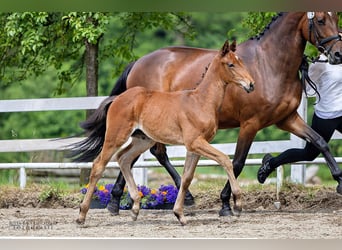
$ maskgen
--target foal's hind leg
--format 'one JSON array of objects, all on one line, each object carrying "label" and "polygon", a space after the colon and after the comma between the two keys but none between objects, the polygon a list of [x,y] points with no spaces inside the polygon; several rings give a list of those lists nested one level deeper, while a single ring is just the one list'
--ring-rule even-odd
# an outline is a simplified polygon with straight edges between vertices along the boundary
[{"label": "foal's hind leg", "polygon": [[83,201],[80,206],[80,211],[79,218],[75,221],[79,224],[84,224],[87,212],[88,212],[93,193],[94,193],[96,185],[98,181],[101,177],[109,160],[116,151],[119,148],[112,145],[107,145],[105,141],[105,143],[100,155],[95,159],[91,170],[88,189]]},{"label": "foal's hind leg", "polygon": [[132,142],[128,146],[118,153],[117,160],[120,166],[120,169],[126,181],[128,186],[128,190],[133,201],[132,211],[131,209],[132,215],[132,220],[136,220],[139,213],[140,207],[140,202],[141,198],[139,195],[138,190],[133,177],[131,170],[131,166],[133,161],[141,154],[147,150],[156,143],[141,132],[139,133],[134,133],[132,136]]}]

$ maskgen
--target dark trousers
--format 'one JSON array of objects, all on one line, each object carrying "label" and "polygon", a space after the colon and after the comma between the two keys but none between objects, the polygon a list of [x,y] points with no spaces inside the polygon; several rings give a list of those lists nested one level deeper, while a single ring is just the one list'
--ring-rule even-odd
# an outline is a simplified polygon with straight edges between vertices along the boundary
[{"label": "dark trousers", "polygon": [[[285,151],[278,156],[271,159],[269,163],[272,169],[276,168],[281,165],[294,162],[303,161],[311,161],[315,159],[321,152],[312,144],[307,142],[305,147],[300,149],[296,148],[289,149]],[[323,137],[326,142],[329,142],[335,130],[337,130],[342,133],[342,116],[337,118],[331,119],[324,119],[320,118],[314,114],[312,119],[312,123],[311,128]]]}]

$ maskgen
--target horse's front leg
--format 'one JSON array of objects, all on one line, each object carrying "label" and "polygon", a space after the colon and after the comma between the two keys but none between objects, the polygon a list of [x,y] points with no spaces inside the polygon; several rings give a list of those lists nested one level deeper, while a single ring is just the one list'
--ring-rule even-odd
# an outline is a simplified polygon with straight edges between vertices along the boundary
[{"label": "horse's front leg", "polygon": [[[165,144],[157,143],[150,149],[150,151],[156,158],[161,165],[165,167],[165,168],[172,178],[177,188],[180,189],[181,179],[180,175],[178,173],[172,164],[171,164],[167,155]],[[188,206],[193,205],[194,203],[194,198],[191,193],[187,189],[184,204]]]},{"label": "horse's front leg", "polygon": [[181,183],[177,197],[173,210],[175,215],[181,224],[182,225],[186,225],[187,221],[184,215],[184,200],[190,184],[193,178],[197,163],[198,163],[200,156],[196,154],[189,152],[187,152]]},{"label": "horse's front leg", "polygon": [[315,131],[309,126],[305,122],[296,112],[294,115],[285,121],[276,125],[279,127],[296,135],[301,138],[302,138],[311,143],[321,152],[325,159],[333,177],[338,183],[336,190],[339,194],[342,194],[342,172],[333,156],[332,155],[328,143]]},{"label": "horse's front leg", "polygon": [[[239,176],[243,169],[249,150],[257,132],[257,129],[253,126],[241,126],[238,139],[234,157],[233,164],[234,174],[236,178]],[[222,203],[222,207],[218,214],[221,216],[232,216],[233,214],[230,205],[231,192],[231,188],[229,180],[227,180],[226,184],[221,192],[220,197]]]}]

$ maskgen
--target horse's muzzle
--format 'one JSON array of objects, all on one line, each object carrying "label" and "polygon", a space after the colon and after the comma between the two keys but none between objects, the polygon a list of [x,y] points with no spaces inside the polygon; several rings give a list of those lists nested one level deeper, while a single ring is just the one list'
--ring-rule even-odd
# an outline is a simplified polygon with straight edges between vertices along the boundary
[{"label": "horse's muzzle", "polygon": [[340,64],[342,63],[342,52],[338,52],[338,51],[332,54],[328,54],[328,59],[329,63],[333,65]]}]

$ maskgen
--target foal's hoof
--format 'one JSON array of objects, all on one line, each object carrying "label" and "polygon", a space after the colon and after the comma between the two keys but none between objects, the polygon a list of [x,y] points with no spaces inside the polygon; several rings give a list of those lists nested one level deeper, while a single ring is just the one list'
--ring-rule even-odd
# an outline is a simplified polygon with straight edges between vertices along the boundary
[{"label": "foal's hoof", "polygon": [[234,215],[236,216],[240,216],[242,211],[243,210],[239,207],[234,207]]},{"label": "foal's hoof", "polygon": [[116,216],[119,215],[119,206],[118,204],[113,202],[109,202],[107,206],[107,210],[109,211],[112,216]]},{"label": "foal's hoof", "polygon": [[84,225],[85,221],[84,219],[78,219],[80,218],[76,219],[76,223],[79,225]]},{"label": "foal's hoof", "polygon": [[187,192],[184,200],[184,205],[187,206],[191,206],[195,204],[194,198],[190,192]]},{"label": "foal's hoof", "polygon": [[183,214],[182,216],[175,212],[174,213],[174,214],[177,218],[181,225],[184,226],[187,224],[187,220],[185,218]]},{"label": "foal's hoof", "polygon": [[231,208],[227,207],[228,208],[222,208],[219,212],[219,216],[234,216],[233,212],[232,212]]},{"label": "foal's hoof", "polygon": [[131,217],[133,221],[136,221],[138,217],[139,212],[134,212],[136,211],[131,210]]}]

